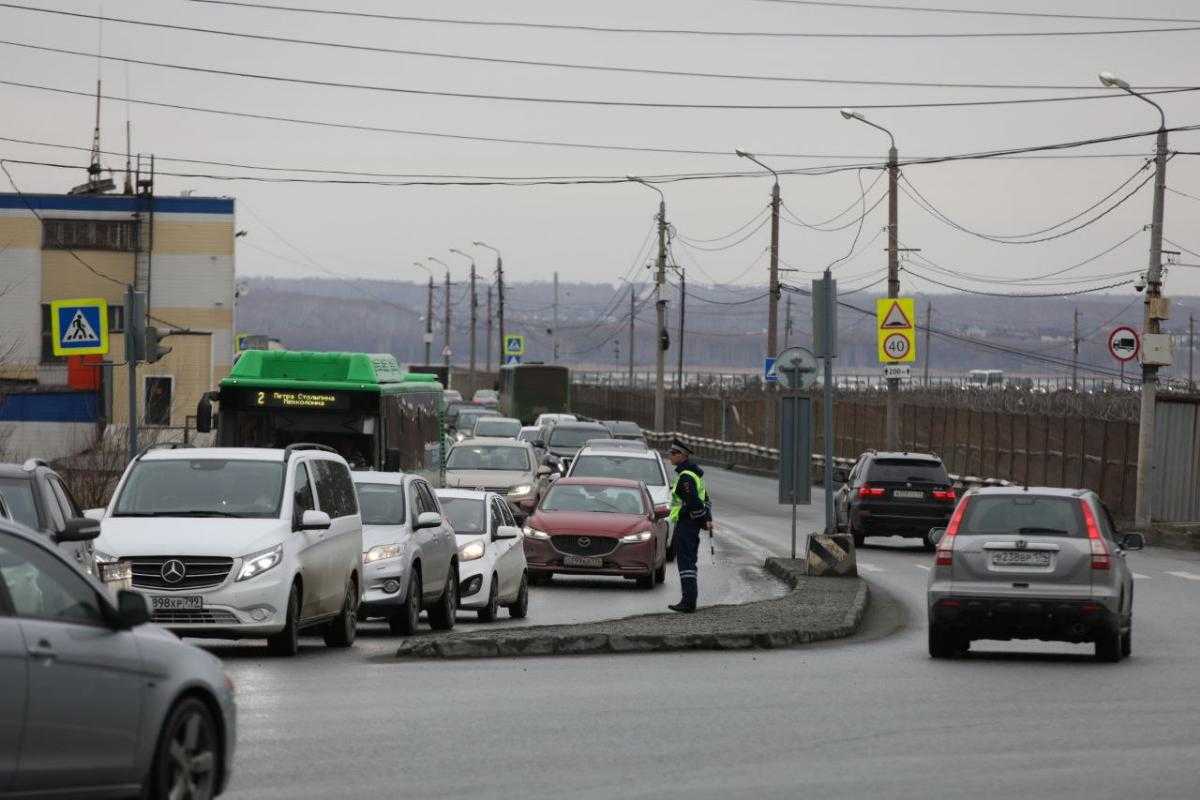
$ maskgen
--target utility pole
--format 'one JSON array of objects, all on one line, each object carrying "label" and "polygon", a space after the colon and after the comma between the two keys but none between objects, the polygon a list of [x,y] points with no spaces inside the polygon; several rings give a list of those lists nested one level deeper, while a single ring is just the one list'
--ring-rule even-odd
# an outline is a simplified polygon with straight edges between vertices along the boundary
[{"label": "utility pole", "polygon": [[924,377],[923,382],[925,387],[929,387],[930,349],[930,339],[932,320],[932,301],[927,301],[927,309],[924,342]]},{"label": "utility pole", "polygon": [[778,173],[748,151],[739,149],[734,152],[740,157],[749,159],[771,173],[774,178],[771,197],[771,227],[768,319],[766,353],[767,357],[775,357],[778,353],[778,307],[781,291],[778,277],[779,241],[779,218],[781,203],[781,197]]},{"label": "utility pole", "polygon": [[486,301],[486,335],[485,358],[485,372],[491,373],[490,361],[492,353],[493,329],[492,302],[493,290],[490,285],[487,290]]},{"label": "utility pole", "polygon": [[654,431],[663,431],[665,427],[665,350],[664,346],[666,337],[666,300],[663,296],[666,277],[667,228],[665,194],[655,186],[639,178],[627,176],[628,180],[638,183],[658,193],[660,198],[658,220],[658,248],[655,279],[656,328],[655,332],[656,376],[654,402]]},{"label": "utility pole", "polygon": [[[1156,139],[1155,173],[1149,263],[1147,272],[1143,335],[1160,334],[1160,319],[1163,314],[1162,289],[1162,248],[1168,138],[1165,113],[1159,104],[1133,89],[1127,82],[1110,73],[1102,72],[1099,76],[1101,83],[1111,88],[1119,88],[1155,107],[1161,117]],[[1150,504],[1151,471],[1153,467],[1157,392],[1158,366],[1143,363],[1136,482],[1135,527],[1144,530],[1150,526],[1152,515]]]},{"label": "utility pole", "polygon": [[470,267],[470,331],[469,354],[469,369],[473,381],[475,380],[476,360],[477,309],[476,276],[476,270],[473,260]]},{"label": "utility pole", "polygon": [[634,388],[634,361],[635,339],[635,288],[631,283],[630,288],[629,336],[628,359],[628,385],[630,389]]},{"label": "utility pole", "polygon": [[1189,327],[1188,344],[1189,348],[1188,367],[1188,385],[1189,391],[1195,391],[1194,370],[1194,357],[1195,353],[1194,340],[1194,335],[1195,331],[1194,324],[1194,315],[1189,315]]},{"label": "utility pole", "polygon": [[444,344],[443,353],[444,365],[449,368],[451,360],[451,310],[450,277],[448,269],[445,278],[445,282],[444,301],[445,305],[444,316]]},{"label": "utility pole", "polygon": [[428,280],[426,319],[425,342],[425,358],[424,363],[428,365],[432,364],[431,357],[431,351],[433,339],[433,323],[432,319],[433,311],[434,287],[434,280],[431,273]]},{"label": "utility pole", "polygon": [[679,318],[678,331],[676,385],[677,394],[676,409],[676,430],[680,429],[684,383],[684,344],[686,297],[686,277],[684,268],[679,268],[680,279],[679,296]]},{"label": "utility pole", "polygon": [[554,362],[557,363],[559,356],[559,317],[558,313],[559,299],[559,282],[558,273],[556,270],[553,275],[553,354]]},{"label": "utility pole", "polygon": [[499,250],[481,241],[474,241],[473,245],[490,250],[496,254],[496,281],[498,308],[497,320],[498,340],[498,366],[502,366],[505,362],[504,343],[505,332],[504,313],[505,294],[504,289],[504,274],[502,258]]},{"label": "utility pole", "polygon": [[1078,391],[1078,360],[1080,339],[1079,338],[1079,313],[1076,306],[1073,313],[1072,357],[1071,378],[1071,387],[1073,392]]},{"label": "utility pole", "polygon": [[785,350],[789,346],[790,334],[792,330],[792,317],[791,308],[792,298],[790,293],[786,299],[786,305],[784,331],[783,347]]}]

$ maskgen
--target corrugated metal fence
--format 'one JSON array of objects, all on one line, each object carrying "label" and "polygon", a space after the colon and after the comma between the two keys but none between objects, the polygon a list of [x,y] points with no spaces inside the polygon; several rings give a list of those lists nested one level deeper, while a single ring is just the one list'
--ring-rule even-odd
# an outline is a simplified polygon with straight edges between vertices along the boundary
[{"label": "corrugated metal fence", "polygon": [[1200,522],[1200,398],[1160,398],[1157,405],[1154,460],[1154,470],[1151,476],[1151,514],[1154,519],[1173,523]]}]

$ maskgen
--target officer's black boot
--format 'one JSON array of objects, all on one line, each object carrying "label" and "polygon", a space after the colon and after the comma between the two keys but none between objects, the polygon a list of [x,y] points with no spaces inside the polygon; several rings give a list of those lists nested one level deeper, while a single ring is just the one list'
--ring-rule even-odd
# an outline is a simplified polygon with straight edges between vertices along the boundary
[{"label": "officer's black boot", "polygon": [[696,610],[697,590],[697,583],[695,577],[687,577],[681,577],[682,600],[679,603],[669,606],[669,609],[681,613],[691,613]]}]

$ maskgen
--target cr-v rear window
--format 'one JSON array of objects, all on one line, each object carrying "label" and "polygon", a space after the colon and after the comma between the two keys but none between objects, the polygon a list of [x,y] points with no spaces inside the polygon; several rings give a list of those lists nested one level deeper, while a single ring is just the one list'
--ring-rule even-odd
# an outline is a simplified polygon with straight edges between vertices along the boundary
[{"label": "cr-v rear window", "polygon": [[1087,538],[1080,510],[1080,503],[1077,499],[1019,494],[1013,495],[975,496],[965,500],[968,504],[957,535],[1015,534]]},{"label": "cr-v rear window", "polygon": [[944,485],[949,485],[949,478],[943,465],[939,462],[924,460],[894,458],[896,459],[877,459],[871,462],[865,480],[874,483],[918,483]]}]

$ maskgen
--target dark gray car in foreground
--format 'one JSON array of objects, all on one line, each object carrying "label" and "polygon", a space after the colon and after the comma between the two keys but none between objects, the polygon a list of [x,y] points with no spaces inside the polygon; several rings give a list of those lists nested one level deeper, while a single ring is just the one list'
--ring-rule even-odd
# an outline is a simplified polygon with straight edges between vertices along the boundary
[{"label": "dark gray car in foreground", "polygon": [[46,538],[13,523],[0,520],[0,797],[115,797],[184,798],[203,800],[220,794],[228,782],[236,738],[233,688],[216,657],[182,641],[165,629],[147,623],[151,615],[147,599],[135,591],[121,590],[114,605],[101,585],[78,570]]}]

